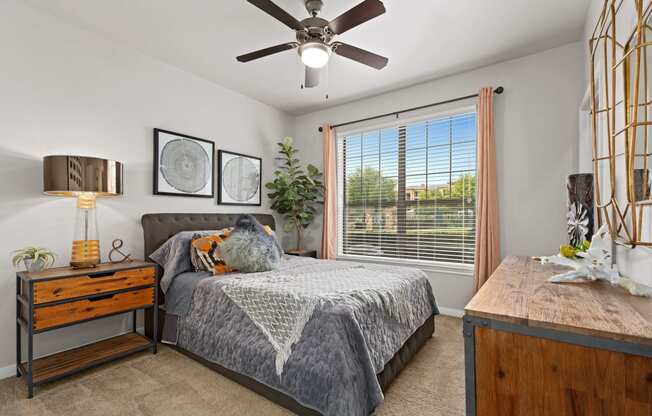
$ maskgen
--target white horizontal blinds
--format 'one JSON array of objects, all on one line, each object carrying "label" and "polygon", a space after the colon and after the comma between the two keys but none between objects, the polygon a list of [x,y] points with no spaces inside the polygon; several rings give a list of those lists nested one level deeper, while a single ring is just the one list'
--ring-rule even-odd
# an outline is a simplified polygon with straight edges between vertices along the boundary
[{"label": "white horizontal blinds", "polygon": [[475,112],[451,116],[348,135],[341,139],[339,162],[343,201],[340,201],[340,254],[360,255],[472,264],[474,259],[475,217],[476,117]]}]

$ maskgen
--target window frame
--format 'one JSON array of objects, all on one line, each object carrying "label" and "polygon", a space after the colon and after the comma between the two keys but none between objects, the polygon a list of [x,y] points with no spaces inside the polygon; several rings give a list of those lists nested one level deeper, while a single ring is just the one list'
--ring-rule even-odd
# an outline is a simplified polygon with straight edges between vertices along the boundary
[{"label": "window frame", "polygon": [[[403,126],[414,123],[472,113],[477,117],[477,105],[468,105],[467,106],[457,107],[438,112],[421,114],[417,116],[405,118],[398,117],[394,120],[381,123],[369,124],[355,128],[343,130],[336,130],[336,156],[337,210],[337,251],[336,259],[341,260],[356,261],[394,265],[411,265],[427,271],[472,278],[475,264],[456,263],[433,260],[424,260],[350,254],[343,254],[343,230],[344,172],[341,162],[343,162],[342,148],[345,137],[357,134],[361,134],[373,130]],[[476,127],[476,144],[477,142],[477,125]],[[477,159],[476,161],[476,176],[477,174]]]}]

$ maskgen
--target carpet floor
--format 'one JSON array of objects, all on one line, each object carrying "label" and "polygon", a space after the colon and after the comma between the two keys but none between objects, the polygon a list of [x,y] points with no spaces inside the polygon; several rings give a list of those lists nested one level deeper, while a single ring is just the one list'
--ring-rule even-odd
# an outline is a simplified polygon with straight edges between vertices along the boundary
[{"label": "carpet floor", "polygon": [[[293,415],[289,411],[235,383],[172,349],[162,346],[156,356],[146,352],[78,374],[72,377],[37,387],[33,399],[26,399],[26,386],[22,379],[10,378],[0,381],[0,415],[76,416],[113,415],[156,416],[179,415],[199,416],[256,415],[274,416]],[[428,415],[462,416],[464,412],[464,370],[462,324],[460,319],[438,316],[435,334],[402,372],[386,392],[384,404],[377,410],[376,415],[398,415],[405,416]]]}]

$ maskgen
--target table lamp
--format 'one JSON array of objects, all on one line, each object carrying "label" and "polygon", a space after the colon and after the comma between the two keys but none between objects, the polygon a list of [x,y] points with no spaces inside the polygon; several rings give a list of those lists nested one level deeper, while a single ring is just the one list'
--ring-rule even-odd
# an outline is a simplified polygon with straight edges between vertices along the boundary
[{"label": "table lamp", "polygon": [[80,156],[70,156],[53,155],[43,157],[43,173],[44,193],[48,195],[72,197],[77,197],[77,210],[70,265],[75,268],[95,267],[101,261],[96,210],[96,197],[113,196],[122,194],[123,186],[123,166],[121,162],[99,158]]}]

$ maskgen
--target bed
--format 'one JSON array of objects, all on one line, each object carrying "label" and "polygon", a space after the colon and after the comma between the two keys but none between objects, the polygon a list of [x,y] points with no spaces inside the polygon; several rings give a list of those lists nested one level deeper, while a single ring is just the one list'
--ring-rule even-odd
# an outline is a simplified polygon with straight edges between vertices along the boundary
[{"label": "bed", "polygon": [[[434,333],[434,316],[438,313],[430,285],[421,270],[318,260],[286,256],[277,271],[244,275],[236,273],[217,278],[193,273],[178,274],[164,292],[160,287],[159,329],[171,346],[179,351],[299,415],[368,415],[383,401],[383,393],[415,354]],[[232,226],[239,214],[145,214],[142,219],[147,258],[171,237],[183,231],[215,230]],[[309,310],[304,302],[288,306],[298,296],[287,296],[282,285],[296,285],[300,293],[337,285],[340,281],[358,288],[384,281],[387,287],[376,290],[351,290],[342,295],[315,298]],[[254,214],[258,222],[276,229],[273,215]],[[154,317],[149,313],[145,321],[146,332],[153,332]]]}]

